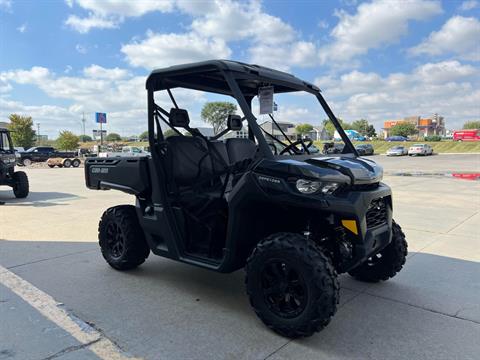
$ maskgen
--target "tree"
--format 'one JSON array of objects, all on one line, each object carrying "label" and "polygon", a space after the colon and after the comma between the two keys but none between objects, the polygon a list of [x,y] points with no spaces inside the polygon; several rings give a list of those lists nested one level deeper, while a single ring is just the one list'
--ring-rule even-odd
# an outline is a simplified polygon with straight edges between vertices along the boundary
[{"label": "tree", "polygon": [[[324,121],[323,119],[323,125],[326,131],[330,137],[333,137],[336,130],[334,125],[329,119],[325,119]],[[351,124],[348,123],[344,121],[340,118],[337,118],[337,119],[341,125],[344,130],[350,129],[352,128]]]},{"label": "tree", "polygon": [[178,136],[177,132],[175,132],[175,131],[171,129],[168,129],[163,133],[165,138],[167,138],[173,136]]},{"label": "tree", "polygon": [[115,133],[111,133],[107,135],[105,139],[107,141],[121,141],[121,136],[119,134]]},{"label": "tree", "polygon": [[398,123],[390,129],[390,134],[393,136],[399,136],[408,137],[409,135],[413,135],[417,133],[417,129],[416,129],[415,125],[409,122],[400,122],[402,123]]},{"label": "tree", "polygon": [[84,142],[89,142],[93,141],[92,137],[91,137],[87,135],[80,135],[79,137],[79,141]]},{"label": "tree", "polygon": [[142,141],[148,141],[148,131],[146,131],[142,132],[139,136],[139,140]]},{"label": "tree", "polygon": [[295,128],[297,134],[301,136],[307,134],[313,130],[313,126],[311,124],[305,123],[303,124],[298,124]]},{"label": "tree", "polygon": [[60,134],[56,141],[56,145],[59,149],[66,150],[74,150],[78,148],[79,144],[79,137],[74,134],[70,131],[64,130],[65,131],[60,131]]},{"label": "tree", "polygon": [[363,119],[362,119],[354,121],[351,125],[351,129],[358,131],[358,132],[364,136],[373,137],[377,136],[376,135],[376,131],[373,125],[369,124],[367,120]]},{"label": "tree", "polygon": [[14,145],[20,147],[29,148],[33,146],[35,142],[36,138],[36,134],[33,128],[33,119],[29,116],[23,116],[16,114],[11,114],[9,117],[10,123],[9,127]]},{"label": "tree", "polygon": [[464,129],[480,129],[480,120],[469,121],[464,123],[463,128]]},{"label": "tree", "polygon": [[207,102],[203,107],[201,112],[201,116],[202,120],[210,124],[213,128],[214,134],[218,133],[225,128],[228,115],[235,114],[237,108],[235,104],[228,102]]}]

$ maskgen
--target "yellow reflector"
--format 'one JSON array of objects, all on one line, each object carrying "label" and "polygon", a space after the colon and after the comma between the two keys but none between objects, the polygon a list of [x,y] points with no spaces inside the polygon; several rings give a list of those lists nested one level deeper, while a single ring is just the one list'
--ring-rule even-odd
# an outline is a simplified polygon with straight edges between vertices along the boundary
[{"label": "yellow reflector", "polygon": [[358,235],[358,233],[357,224],[355,220],[342,220],[341,222],[344,227],[349,230],[356,235]]}]

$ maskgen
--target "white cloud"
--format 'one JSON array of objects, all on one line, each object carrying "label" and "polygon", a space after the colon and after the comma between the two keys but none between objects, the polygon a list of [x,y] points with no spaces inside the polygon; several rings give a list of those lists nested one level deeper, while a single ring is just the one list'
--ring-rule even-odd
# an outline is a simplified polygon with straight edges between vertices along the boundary
[{"label": "white cloud", "polygon": [[76,51],[81,54],[86,54],[88,51],[86,47],[86,46],[79,44],[78,43],[75,47]]},{"label": "white cloud", "polygon": [[462,59],[469,60],[480,61],[480,21],[473,17],[454,16],[445,23],[439,31],[433,32],[422,42],[409,50],[412,55],[421,55],[425,54],[434,56],[437,55],[454,53]]},{"label": "white cloud", "polygon": [[250,38],[257,42],[271,44],[285,43],[294,39],[296,32],[290,25],[284,22],[280,18],[267,14],[262,10],[260,2],[256,1],[243,2],[223,1],[215,1],[215,9],[198,18],[194,19],[191,25],[191,29],[203,36],[220,38],[226,41],[246,39]]},{"label": "white cloud", "polygon": [[2,10],[7,12],[11,12],[12,10],[12,1],[10,0],[0,0],[0,10]]},{"label": "white cloud", "polygon": [[[66,99],[70,104],[66,106],[29,106],[19,102],[0,97],[0,117],[5,117],[12,113],[16,112],[33,116],[34,120],[42,123],[42,127],[50,136],[56,136],[59,129],[70,129],[78,133],[79,129],[78,123],[83,111],[93,122],[93,114],[98,111],[107,112],[109,121],[106,129],[125,135],[138,134],[146,129],[146,114],[147,106],[146,101],[145,76],[132,76],[127,70],[118,68],[106,68],[96,65],[92,65],[83,69],[83,76],[59,76],[43,67],[33,67],[28,70],[22,69],[0,72],[0,91],[10,91],[14,83],[31,85],[37,87],[52,99]],[[201,103],[205,102],[205,97],[202,93],[185,89],[174,89],[173,93],[179,105],[183,107],[198,109]],[[156,102],[167,109],[172,106],[171,101],[166,94],[157,94]],[[201,121],[192,117],[192,124],[199,125]]]},{"label": "white cloud", "polygon": [[77,0],[73,1],[68,1],[67,5],[72,8],[74,3],[88,11],[88,17],[80,17],[76,15],[70,15],[65,22],[66,25],[81,33],[88,33],[92,28],[105,29],[118,28],[121,23],[128,17],[139,17],[149,12],[156,11],[167,12],[173,10],[174,1],[162,0],[136,1],[108,0],[97,1],[91,0]]},{"label": "white cloud", "polygon": [[117,67],[110,69],[105,68],[98,65],[91,65],[83,70],[85,76],[89,78],[98,79],[116,80],[123,79],[129,76],[129,72],[125,69],[121,69]]},{"label": "white cloud", "polygon": [[476,8],[480,6],[479,5],[478,1],[474,0],[468,0],[461,3],[460,10],[463,11],[468,11]]},{"label": "white cloud", "polygon": [[329,27],[329,23],[326,20],[322,20],[317,23],[319,24],[317,24],[320,29],[326,29]]},{"label": "white cloud", "polygon": [[112,18],[103,17],[98,15],[94,13],[89,13],[88,17],[82,18],[75,15],[70,15],[64,23],[80,33],[88,33],[92,28],[107,29],[118,28],[118,21]]},{"label": "white cloud", "polygon": [[285,44],[281,45],[283,46],[262,44],[255,45],[249,48],[250,60],[253,63],[274,68],[285,71],[289,70],[290,66],[307,67],[314,66],[316,63],[316,46],[311,42],[299,41]]},{"label": "white cloud", "polygon": [[205,38],[193,33],[177,34],[173,33],[169,34],[159,34],[148,31],[145,39],[127,44],[122,46],[121,50],[126,56],[127,60],[131,65],[144,67],[149,70],[156,68],[164,67],[177,64],[219,58],[230,58],[231,51],[223,40],[214,38]]},{"label": "white cloud", "polygon": [[17,31],[19,31],[21,33],[25,33],[27,29],[27,23],[22,24],[21,26],[17,27]]},{"label": "white cloud", "polygon": [[379,130],[385,120],[400,118],[411,115],[427,116],[436,112],[446,117],[447,128],[455,128],[461,126],[465,121],[477,118],[480,114],[480,69],[457,61],[445,61],[436,63],[427,63],[419,66],[408,73],[393,73],[384,77],[372,72],[368,73],[353,71],[337,76],[325,76],[317,78],[315,82],[322,90],[328,101],[334,104],[333,109],[338,116],[349,121],[364,118],[374,123]]},{"label": "white cloud", "polygon": [[440,3],[436,1],[422,0],[398,1],[376,0],[369,3],[362,3],[357,8],[357,12],[352,15],[341,9],[335,13],[340,21],[331,32],[334,42],[320,49],[319,56],[322,63],[341,61],[346,62],[355,57],[367,53],[369,49],[373,49],[396,42],[408,32],[408,23],[412,20],[424,20],[443,12]]}]

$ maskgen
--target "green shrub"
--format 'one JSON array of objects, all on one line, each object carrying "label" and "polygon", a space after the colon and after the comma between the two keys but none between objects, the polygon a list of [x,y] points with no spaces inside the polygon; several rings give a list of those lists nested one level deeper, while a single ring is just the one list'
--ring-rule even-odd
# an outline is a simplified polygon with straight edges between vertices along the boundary
[{"label": "green shrub", "polygon": [[442,137],[438,135],[433,135],[431,136],[426,136],[424,139],[424,141],[428,141],[437,142],[442,140]]}]

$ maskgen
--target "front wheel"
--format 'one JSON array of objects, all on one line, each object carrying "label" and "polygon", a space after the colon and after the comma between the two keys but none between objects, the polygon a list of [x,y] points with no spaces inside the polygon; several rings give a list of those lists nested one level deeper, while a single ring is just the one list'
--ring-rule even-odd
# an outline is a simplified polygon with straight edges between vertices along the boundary
[{"label": "front wheel", "polygon": [[392,226],[392,241],[382,250],[357,267],[350,271],[349,274],[358,280],[369,282],[377,282],[382,280],[384,281],[395,276],[402,268],[405,263],[408,252],[408,245],[406,241],[405,236],[400,226],[393,221]]},{"label": "front wheel", "polygon": [[28,178],[25,172],[21,171],[20,171],[13,173],[13,178],[14,182],[13,191],[16,198],[25,198],[28,196],[29,192],[29,183]]},{"label": "front wheel", "polygon": [[99,226],[99,243],[103,257],[110,266],[118,270],[126,270],[135,268],[142,264],[148,256],[150,250],[145,240],[143,231],[139,224],[137,215],[134,206],[128,205],[122,205],[107,209],[102,216]]},{"label": "front wheel", "polygon": [[323,329],[330,321],[336,311],[339,300],[339,285],[336,272],[330,260],[325,256],[317,245],[299,234],[291,233],[277,233],[266,238],[258,244],[247,261],[246,268],[246,288],[251,304],[257,315],[269,328],[283,336],[293,338],[310,336],[314,333]]}]

